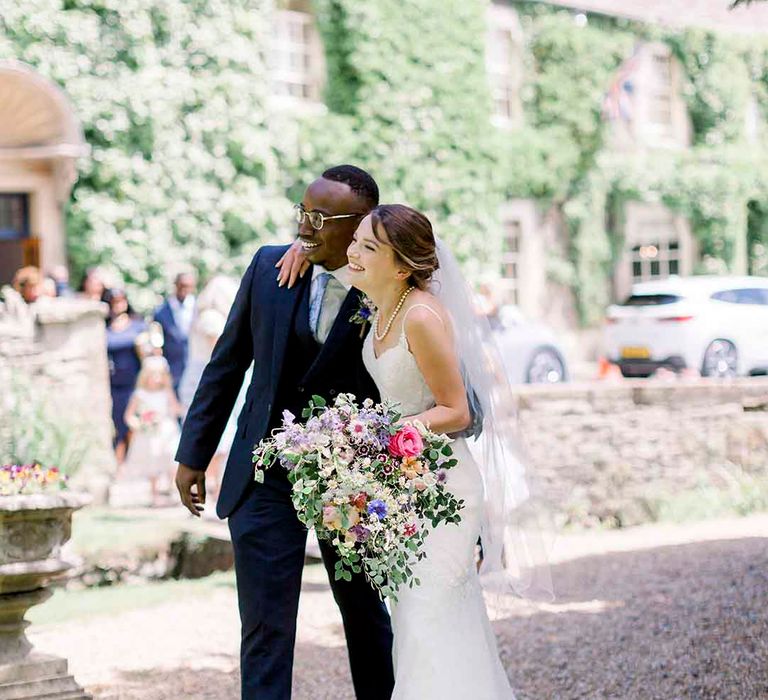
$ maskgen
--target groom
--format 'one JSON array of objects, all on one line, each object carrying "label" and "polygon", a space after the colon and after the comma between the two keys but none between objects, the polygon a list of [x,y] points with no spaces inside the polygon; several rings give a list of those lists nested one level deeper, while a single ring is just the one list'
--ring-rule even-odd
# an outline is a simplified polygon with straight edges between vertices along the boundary
[{"label": "groom", "polygon": [[[249,364],[255,364],[216,506],[219,518],[228,518],[233,546],[242,630],[241,647],[242,698],[246,700],[282,700],[290,698],[297,612],[307,531],[299,521],[290,498],[291,488],[285,472],[277,465],[267,471],[264,484],[255,483],[251,455],[254,445],[281,424],[283,410],[299,416],[313,394],[332,399],[341,392],[378,400],[378,391],[362,363],[360,328],[349,321],[359,306],[360,293],[348,284],[346,250],[361,219],[378,203],[378,186],[368,173],[349,164],[331,168],[309,186],[297,210],[298,232],[308,259],[314,264],[311,275],[306,275],[292,288],[277,286],[275,265],[289,246],[264,246],[257,251],[244,276],[224,330],[205,369],[186,418],[176,459],[179,463],[176,480],[183,504],[198,517],[205,501],[204,471],[215,451]],[[360,573],[349,582],[334,580],[335,551],[327,542],[319,542],[333,593],[343,619],[353,682],[357,700],[389,700],[394,682],[391,656],[392,636],[387,609]]]}]

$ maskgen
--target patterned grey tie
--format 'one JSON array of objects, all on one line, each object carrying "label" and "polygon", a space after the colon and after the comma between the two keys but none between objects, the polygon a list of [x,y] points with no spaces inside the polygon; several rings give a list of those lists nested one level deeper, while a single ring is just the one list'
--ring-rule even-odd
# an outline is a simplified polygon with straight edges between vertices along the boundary
[{"label": "patterned grey tie", "polygon": [[317,329],[324,296],[329,280],[333,276],[328,272],[321,272],[315,281],[313,293],[311,297],[309,316],[310,325],[313,335],[317,336]]},{"label": "patterned grey tie", "polygon": [[347,295],[347,290],[339,280],[334,276],[332,276],[326,287],[319,314],[316,331],[316,338],[321,344],[325,343],[334,324],[344,300]]}]

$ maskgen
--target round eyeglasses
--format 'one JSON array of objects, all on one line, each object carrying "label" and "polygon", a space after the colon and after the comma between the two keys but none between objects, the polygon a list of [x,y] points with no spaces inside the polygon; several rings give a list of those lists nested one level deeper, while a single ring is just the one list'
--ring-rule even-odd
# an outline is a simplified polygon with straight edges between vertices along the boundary
[{"label": "round eyeglasses", "polygon": [[304,223],[305,219],[308,219],[311,226],[314,230],[318,230],[322,229],[325,221],[331,220],[365,216],[363,213],[359,213],[336,215],[325,215],[318,211],[308,211],[304,209],[303,205],[299,204],[295,204],[293,208],[296,222],[300,224]]}]

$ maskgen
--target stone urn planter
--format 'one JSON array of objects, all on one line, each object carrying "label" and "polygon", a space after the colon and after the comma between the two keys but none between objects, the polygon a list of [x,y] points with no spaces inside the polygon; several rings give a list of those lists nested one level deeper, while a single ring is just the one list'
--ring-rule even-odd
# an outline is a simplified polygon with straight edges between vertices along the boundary
[{"label": "stone urn planter", "polygon": [[61,558],[61,547],[70,538],[72,513],[87,504],[90,499],[87,495],[64,491],[23,495],[0,496],[0,700],[43,698],[70,700],[90,698],[68,673],[67,660],[35,652],[24,632],[29,623],[23,620],[29,608],[47,600],[52,594],[49,584],[62,575],[72,566]]}]

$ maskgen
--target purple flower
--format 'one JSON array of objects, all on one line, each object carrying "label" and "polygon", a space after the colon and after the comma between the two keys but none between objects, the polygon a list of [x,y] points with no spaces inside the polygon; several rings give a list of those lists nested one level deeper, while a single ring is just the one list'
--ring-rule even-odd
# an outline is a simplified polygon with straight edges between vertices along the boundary
[{"label": "purple flower", "polygon": [[445,469],[441,469],[436,472],[436,482],[440,484],[444,484],[446,482],[447,478],[447,472]]},{"label": "purple flower", "polygon": [[357,524],[348,530],[355,536],[357,542],[361,543],[365,542],[369,538],[371,533],[370,530],[361,524]]},{"label": "purple flower", "polygon": [[370,319],[370,318],[372,314],[371,310],[367,307],[366,306],[362,306],[359,311],[359,315],[362,319],[366,320]]},{"label": "purple flower", "polygon": [[288,410],[284,410],[282,414],[282,418],[284,426],[289,426],[294,424],[295,419],[295,415]]},{"label": "purple flower", "polygon": [[385,502],[379,499],[374,499],[368,504],[367,511],[369,515],[373,516],[375,515],[381,521],[387,514],[387,507]]}]

